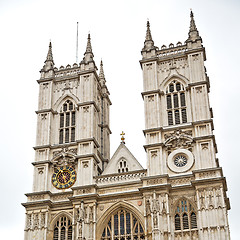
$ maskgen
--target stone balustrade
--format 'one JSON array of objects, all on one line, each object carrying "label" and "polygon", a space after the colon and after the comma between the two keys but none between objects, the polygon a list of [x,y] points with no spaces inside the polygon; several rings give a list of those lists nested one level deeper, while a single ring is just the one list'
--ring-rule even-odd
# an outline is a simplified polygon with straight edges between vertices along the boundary
[{"label": "stone balustrade", "polygon": [[139,171],[130,172],[115,174],[103,175],[96,177],[96,183],[99,185],[112,184],[117,183],[128,182],[132,181],[141,180],[141,178],[146,176],[146,170],[143,170]]}]

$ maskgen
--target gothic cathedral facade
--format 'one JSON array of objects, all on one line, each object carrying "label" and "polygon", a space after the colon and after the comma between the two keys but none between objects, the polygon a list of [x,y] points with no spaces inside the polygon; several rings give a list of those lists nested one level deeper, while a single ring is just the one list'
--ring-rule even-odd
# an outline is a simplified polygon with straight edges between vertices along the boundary
[{"label": "gothic cathedral facade", "polygon": [[213,131],[212,111],[210,107],[208,94],[210,86],[204,63],[206,59],[204,48],[191,11],[189,35],[184,44],[180,42],[159,48],[155,46],[151,34],[149,21],[147,24],[147,32],[140,62],[143,73],[143,96],[145,112],[145,128],[144,133],[146,142],[144,146],[147,156],[147,169],[144,169],[122,141],[110,159],[110,143],[109,108],[111,104],[104,74],[103,65],[101,61],[99,72],[95,64],[90,35],[88,35],[86,52],[81,63],[58,68],[54,66],[51,42],[39,81],[39,101],[37,113],[37,133],[35,151],[33,192],[26,194],[27,202],[22,204],[26,208],[25,240],[159,240],[216,239],[223,240],[230,239],[228,219],[229,200],[226,194],[227,188],[226,182],[216,157],[217,147]]}]

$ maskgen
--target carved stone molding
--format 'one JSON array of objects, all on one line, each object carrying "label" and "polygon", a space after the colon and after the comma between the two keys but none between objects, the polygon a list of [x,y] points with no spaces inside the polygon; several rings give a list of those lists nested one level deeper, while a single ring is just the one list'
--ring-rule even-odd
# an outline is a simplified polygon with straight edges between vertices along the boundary
[{"label": "carved stone molding", "polygon": [[164,142],[164,146],[169,150],[173,150],[178,148],[182,148],[189,149],[191,148],[193,143],[192,132],[191,130],[188,131],[176,130],[172,133],[168,133],[164,135],[165,140]]},{"label": "carved stone molding", "polygon": [[65,147],[61,149],[63,150],[57,151],[56,150],[53,154],[53,159],[51,161],[55,168],[56,167],[57,167],[69,165],[74,165],[75,163],[77,152],[77,148],[72,149],[68,149],[68,147]]}]

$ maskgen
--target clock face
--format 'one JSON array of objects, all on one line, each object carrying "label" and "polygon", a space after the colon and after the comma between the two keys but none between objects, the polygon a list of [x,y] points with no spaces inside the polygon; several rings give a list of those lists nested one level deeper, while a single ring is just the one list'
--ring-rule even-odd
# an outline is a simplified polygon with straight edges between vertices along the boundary
[{"label": "clock face", "polygon": [[181,154],[177,155],[174,159],[174,164],[178,167],[182,167],[186,165],[187,163],[187,157],[185,155]]},{"label": "clock face", "polygon": [[71,166],[62,166],[64,167],[60,167],[56,168],[52,176],[52,183],[55,188],[60,189],[66,189],[70,187],[75,183],[76,179],[76,173],[73,167]]}]

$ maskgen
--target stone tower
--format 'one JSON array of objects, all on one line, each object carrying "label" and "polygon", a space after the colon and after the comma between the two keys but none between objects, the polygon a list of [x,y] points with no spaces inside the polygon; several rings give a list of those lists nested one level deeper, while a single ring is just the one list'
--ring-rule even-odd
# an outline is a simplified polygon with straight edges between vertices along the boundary
[{"label": "stone tower", "polygon": [[[227,212],[230,208],[229,201],[226,195],[227,188],[225,179],[216,157],[217,147],[213,130],[213,116],[209,101],[210,84],[204,64],[206,58],[205,49],[202,44],[202,40],[197,29],[192,11],[190,17],[190,27],[187,39],[184,44],[178,42],[175,46],[171,43],[167,48],[164,44],[160,49],[155,46],[151,34],[149,21],[147,24],[147,30],[142,55],[141,65],[143,72],[143,95],[145,110],[145,128],[144,132],[146,140],[145,148],[147,155],[147,177],[161,184],[161,193],[165,193],[167,197],[165,201],[173,222],[164,230],[170,232],[174,230],[174,239],[230,239],[229,232]],[[160,239],[163,229],[156,230],[153,239]]]},{"label": "stone tower", "polygon": [[[52,232],[47,231],[47,226],[50,216],[49,205],[52,199],[59,200],[69,197],[69,191],[70,187],[75,187],[80,188],[85,185],[90,185],[94,183],[94,177],[100,175],[109,160],[110,154],[110,145],[109,136],[111,132],[109,126],[109,107],[111,104],[104,74],[102,61],[101,60],[99,75],[96,67],[92,50],[90,35],[88,33],[87,45],[83,60],[78,64],[68,65],[57,69],[54,65],[51,42],[50,41],[47,57],[43,67],[40,72],[42,77],[38,80],[39,88],[39,103],[37,112],[37,134],[35,150],[33,193],[26,194],[29,202],[23,205],[26,207],[27,213],[25,235],[25,239],[51,239]],[[64,203],[59,207],[64,209]]]},{"label": "stone tower", "polygon": [[37,114],[37,137],[35,151],[33,192],[26,194],[28,201],[23,204],[26,210],[25,240],[179,240],[210,240],[214,239],[223,240],[230,239],[227,211],[231,208],[226,194],[227,188],[225,179],[216,157],[217,149],[213,132],[212,111],[210,107],[208,95],[210,86],[204,63],[206,59],[205,50],[194,20],[192,11],[188,39],[183,44],[180,42],[159,48],[155,46],[151,34],[149,21],[147,24],[147,31],[140,63],[143,71],[143,95],[145,111],[145,131],[146,143],[144,147],[147,154],[147,169],[143,168],[127,147],[122,133],[122,142],[110,159],[109,140],[110,131],[109,124],[109,108],[111,104],[101,61],[99,74],[95,65],[90,36],[88,35],[86,52],[80,64],[67,65],[58,69],[54,66],[51,42],[39,81],[39,104]]}]

